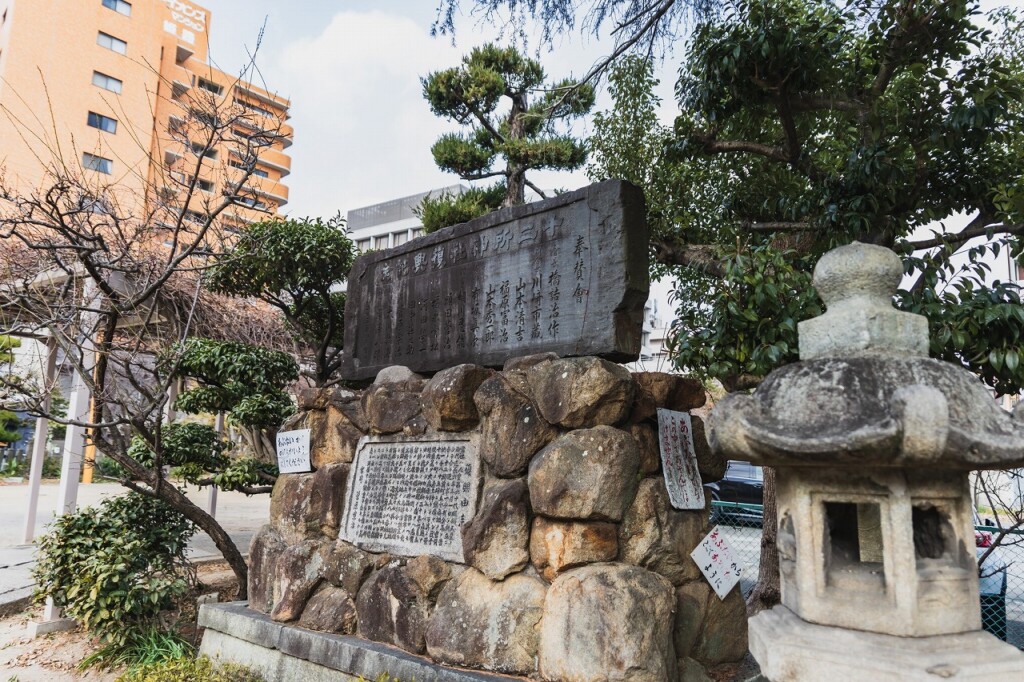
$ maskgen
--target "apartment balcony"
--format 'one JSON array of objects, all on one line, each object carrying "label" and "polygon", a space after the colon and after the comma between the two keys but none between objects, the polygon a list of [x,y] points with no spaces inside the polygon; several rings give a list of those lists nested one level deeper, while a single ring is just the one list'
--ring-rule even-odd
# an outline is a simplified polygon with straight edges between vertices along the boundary
[{"label": "apartment balcony", "polygon": [[[259,151],[256,166],[275,170],[279,172],[282,178],[290,174],[291,162],[291,158],[282,152],[269,147],[263,148]],[[230,156],[233,161],[240,162],[244,162],[245,160],[237,149],[230,149]]]}]

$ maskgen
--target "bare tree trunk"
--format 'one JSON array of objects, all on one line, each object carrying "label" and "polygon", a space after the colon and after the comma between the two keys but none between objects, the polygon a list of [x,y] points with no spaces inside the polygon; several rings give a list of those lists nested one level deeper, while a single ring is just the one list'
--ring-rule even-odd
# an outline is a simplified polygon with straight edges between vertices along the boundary
[{"label": "bare tree trunk", "polygon": [[125,484],[137,493],[156,498],[198,526],[210,538],[220,551],[239,584],[238,600],[248,599],[249,577],[249,566],[238,547],[217,520],[191,502],[178,488],[165,480],[161,480],[151,489],[142,487],[131,481]]},{"label": "bare tree trunk", "polygon": [[763,467],[763,523],[758,581],[754,589],[746,601],[748,617],[779,604],[781,597],[778,550],[776,543],[778,519],[775,491],[775,470],[771,467]]}]

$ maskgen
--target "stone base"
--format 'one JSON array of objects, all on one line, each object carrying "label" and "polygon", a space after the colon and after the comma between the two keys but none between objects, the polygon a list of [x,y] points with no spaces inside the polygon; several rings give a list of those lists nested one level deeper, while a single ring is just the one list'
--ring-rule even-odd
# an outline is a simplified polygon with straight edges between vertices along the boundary
[{"label": "stone base", "polygon": [[216,661],[243,664],[253,669],[269,682],[300,680],[307,682],[348,682],[360,679],[375,680],[384,672],[394,679],[421,682],[510,682],[521,678],[448,668],[394,648],[355,637],[321,633],[273,621],[264,614],[248,609],[244,601],[227,604],[205,604],[200,607],[199,625],[206,628],[199,652]]},{"label": "stone base", "polygon": [[781,605],[757,615],[749,621],[749,649],[761,667],[762,675],[772,682],[818,682],[822,680],[842,680],[846,682],[904,682],[914,680],[937,682],[941,680],[1018,681],[1024,679],[1024,653],[983,631],[915,638],[894,636],[837,628],[807,623]]},{"label": "stone base", "polygon": [[72,630],[78,626],[75,620],[67,618],[56,618],[58,619],[43,621],[30,621],[27,626],[27,635],[30,639],[34,639],[42,635],[57,632]]}]

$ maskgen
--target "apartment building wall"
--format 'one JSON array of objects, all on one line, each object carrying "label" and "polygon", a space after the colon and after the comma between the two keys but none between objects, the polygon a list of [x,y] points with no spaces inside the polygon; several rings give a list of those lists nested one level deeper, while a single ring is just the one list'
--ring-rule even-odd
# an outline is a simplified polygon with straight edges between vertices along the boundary
[{"label": "apartment building wall", "polygon": [[196,3],[173,0],[0,0],[0,162],[7,182],[26,192],[46,184],[46,166],[85,167],[81,176],[96,183],[124,213],[139,215],[158,201],[168,202],[169,174],[194,175],[195,153],[188,143],[193,132],[203,142],[195,126],[185,136],[174,124],[189,119],[189,111],[213,105],[227,114],[244,110],[246,125],[237,126],[237,135],[254,135],[270,130],[255,162],[230,152],[226,144],[211,153],[199,174],[204,181],[190,208],[201,214],[205,204],[220,198],[223,188],[252,166],[243,201],[224,213],[229,223],[237,225],[275,215],[288,200],[288,187],[282,180],[290,171],[291,160],[285,151],[294,134],[287,122],[289,101],[206,64],[211,13]]}]

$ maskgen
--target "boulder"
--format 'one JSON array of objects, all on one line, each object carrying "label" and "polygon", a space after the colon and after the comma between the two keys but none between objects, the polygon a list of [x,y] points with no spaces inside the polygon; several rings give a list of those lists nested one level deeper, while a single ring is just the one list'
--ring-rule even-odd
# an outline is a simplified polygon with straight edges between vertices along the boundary
[{"label": "boulder", "polygon": [[300,411],[319,410],[324,410],[329,402],[331,390],[312,387],[302,387],[297,392],[296,396],[297,406]]},{"label": "boulder", "polygon": [[709,601],[712,591],[706,581],[701,578],[676,588],[676,598],[677,602],[674,623],[673,638],[677,656],[686,657],[692,654],[705,622]]},{"label": "boulder", "polygon": [[315,472],[310,492],[309,505],[311,512],[318,516],[320,532],[332,538],[337,538],[343,513],[349,473],[352,465],[345,463],[337,463],[323,466]]},{"label": "boulder", "polygon": [[328,547],[321,539],[304,541],[298,544],[287,547],[281,554],[276,565],[274,592],[274,605],[270,615],[273,620],[281,622],[289,622],[297,619],[303,611],[310,596],[321,581],[324,562]]},{"label": "boulder", "polygon": [[701,407],[706,403],[707,396],[702,383],[698,380],[678,375],[659,372],[640,372],[632,374],[634,379],[642,389],[651,394],[657,407],[684,412]]},{"label": "boulder", "polygon": [[529,491],[524,479],[496,480],[486,486],[476,515],[461,530],[463,550],[466,562],[493,580],[501,580],[511,573],[521,570],[529,560],[528,546],[530,534],[529,521]]},{"label": "boulder", "polygon": [[358,634],[363,638],[394,645],[414,653],[422,653],[425,649],[425,634],[431,606],[427,592],[397,564],[391,564],[373,574],[360,588],[356,601],[356,609],[358,617]]},{"label": "boulder", "polygon": [[572,429],[618,424],[627,417],[633,404],[635,387],[629,372],[620,365],[594,357],[579,357],[562,359],[537,365],[529,370],[528,379],[541,414],[549,423]]},{"label": "boulder", "polygon": [[397,383],[400,384],[412,381],[422,381],[423,377],[405,366],[395,365],[381,369],[378,373],[373,383],[374,385],[393,384]]},{"label": "boulder", "polygon": [[708,441],[704,421],[699,417],[691,415],[692,432],[698,469],[704,484],[720,480],[725,474],[727,466],[727,461],[721,454],[713,452]]},{"label": "boulder", "polygon": [[362,408],[361,394],[350,390],[337,388],[330,394],[329,409],[340,412],[357,430],[365,434],[369,431],[369,423]]},{"label": "boulder", "polygon": [[250,608],[263,613],[269,613],[273,607],[274,597],[273,593],[278,559],[287,546],[281,537],[270,524],[266,524],[257,531],[250,544],[248,557],[247,593]]},{"label": "boulder", "polygon": [[573,520],[598,520],[619,521],[636,493],[640,458],[636,442],[628,433],[608,426],[599,426],[594,428],[578,430],[565,434],[546,447],[530,462],[528,481],[531,505],[535,512],[549,517]]},{"label": "boulder", "polygon": [[706,666],[741,660],[746,654],[748,649],[746,607],[742,594],[737,585],[722,601],[712,591],[708,598],[706,614],[693,651],[690,656]]},{"label": "boulder", "polygon": [[640,459],[640,472],[644,476],[658,472],[661,468],[661,461],[660,446],[657,429],[653,424],[639,423],[630,424],[629,432],[637,442]]},{"label": "boulder", "polygon": [[329,585],[323,585],[309,600],[298,621],[299,626],[307,629],[340,634],[353,634],[356,629],[356,609],[352,598],[346,590]]},{"label": "boulder", "polygon": [[359,439],[367,434],[357,426],[348,415],[330,404],[323,413],[325,417],[325,422],[321,438],[313,439],[314,435],[311,431],[311,462],[314,467],[318,468],[337,463],[351,463],[354,457]]},{"label": "boulder", "polygon": [[649,390],[644,386],[634,381],[635,387],[635,393],[634,402],[630,411],[629,421],[632,423],[638,423],[646,421],[655,421],[657,417],[657,405],[653,396]]},{"label": "boulder", "polygon": [[677,510],[671,507],[663,476],[654,476],[645,479],[641,482],[635,498],[623,518],[619,531],[621,561],[645,567],[664,576],[677,585],[700,578],[699,570],[689,555],[703,537],[707,528],[707,515],[704,510],[686,511]]},{"label": "boulder", "polygon": [[527,394],[517,389],[508,377],[498,374],[482,382],[474,396],[474,401],[481,416],[480,456],[495,475],[504,478],[515,478],[523,475],[532,457],[543,447],[555,438],[558,431],[540,417],[536,407]]},{"label": "boulder", "polygon": [[541,579],[521,574],[513,575],[500,582],[492,581],[471,567],[446,585],[440,594],[426,634],[427,649],[431,658],[445,664],[491,670],[511,674],[528,675],[534,672],[538,647],[538,625],[543,609],[546,587]]},{"label": "boulder", "polygon": [[421,395],[423,415],[430,426],[438,431],[463,431],[474,427],[479,421],[479,412],[474,402],[473,397],[480,384],[493,374],[493,370],[471,364],[462,364],[438,372],[427,383]]},{"label": "boulder", "polygon": [[[678,678],[679,682],[713,682],[713,678],[710,677],[704,667],[698,662],[690,658],[680,658],[678,664]],[[753,678],[756,680],[761,678]]]},{"label": "boulder", "polygon": [[672,585],[665,578],[637,566],[610,563],[589,565],[563,573],[552,583],[545,599],[540,631],[539,670],[541,678],[554,682],[605,682],[612,680],[627,682],[667,682],[675,679],[677,661],[672,641],[671,628],[675,597]]},{"label": "boulder", "polygon": [[506,360],[503,366],[503,371],[507,372],[515,370],[527,370],[542,363],[558,360],[559,356],[553,352],[546,352],[515,357]]},{"label": "boulder", "polygon": [[534,518],[530,539],[530,557],[534,566],[546,580],[551,581],[559,574],[569,569],[586,564],[614,560],[618,553],[617,525],[612,523],[598,522],[557,521],[538,516]]},{"label": "boulder", "polygon": [[357,595],[360,587],[365,579],[375,567],[379,565],[378,558],[346,542],[337,542],[327,554],[324,562],[322,578],[334,586],[342,589],[352,596]]},{"label": "boulder", "polygon": [[[401,432],[406,425],[421,414],[420,393],[425,382],[420,378],[413,377],[402,381],[387,381],[383,383],[375,383],[364,391],[362,398],[362,408],[368,421],[370,432],[376,434],[388,434]],[[383,373],[392,368],[386,368]]]},{"label": "boulder", "polygon": [[315,477],[314,473],[300,473],[296,474],[283,474],[278,477],[271,494],[270,513],[270,523],[288,544],[294,544],[300,542],[307,537],[319,535],[320,529],[320,520],[318,510],[310,508],[310,499]]},{"label": "boulder", "polygon": [[451,578],[451,571],[449,565],[442,559],[428,555],[420,555],[408,561],[402,571],[412,580],[428,598],[431,603],[435,601],[438,593],[445,582]]}]

